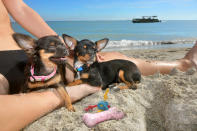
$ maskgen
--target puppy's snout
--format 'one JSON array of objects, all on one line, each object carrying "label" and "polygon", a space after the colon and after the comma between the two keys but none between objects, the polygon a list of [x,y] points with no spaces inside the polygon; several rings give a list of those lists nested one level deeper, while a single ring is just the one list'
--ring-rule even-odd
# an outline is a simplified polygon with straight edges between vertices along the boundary
[{"label": "puppy's snout", "polygon": [[94,59],[94,58],[96,55],[95,54],[91,54],[90,57],[90,59]]},{"label": "puppy's snout", "polygon": [[68,50],[65,46],[61,45],[59,45],[57,46],[57,50],[56,54],[62,56],[68,56],[69,55],[69,51]]},{"label": "puppy's snout", "polygon": [[93,50],[89,50],[88,53],[90,56],[94,56],[96,54],[96,50],[95,49]]}]

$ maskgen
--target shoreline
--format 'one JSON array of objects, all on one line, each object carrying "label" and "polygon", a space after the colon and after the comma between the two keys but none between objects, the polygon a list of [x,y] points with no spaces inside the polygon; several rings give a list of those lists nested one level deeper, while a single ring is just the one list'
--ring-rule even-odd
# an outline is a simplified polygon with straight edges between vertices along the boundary
[{"label": "shoreline", "polygon": [[141,49],[133,50],[129,50],[117,51],[120,52],[129,57],[132,57],[136,58],[152,60],[171,61],[183,58],[185,55],[191,48],[166,48],[162,49]]}]

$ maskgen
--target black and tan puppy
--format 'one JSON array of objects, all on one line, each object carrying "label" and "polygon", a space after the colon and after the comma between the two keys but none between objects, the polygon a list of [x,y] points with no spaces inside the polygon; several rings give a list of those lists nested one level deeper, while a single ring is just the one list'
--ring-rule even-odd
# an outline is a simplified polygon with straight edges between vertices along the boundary
[{"label": "black and tan puppy", "polygon": [[[51,87],[53,88],[57,88],[58,93],[64,98],[66,106],[70,111],[74,111],[74,109],[72,106],[70,98],[67,92],[64,88],[66,83],[65,74],[65,64],[67,61],[65,57],[69,55],[68,51],[64,44],[61,41],[58,36],[49,36],[43,37],[37,40],[36,40],[31,37],[27,35],[16,33],[12,35],[17,44],[24,50],[28,57],[28,61],[22,73],[25,73],[25,83],[22,83],[24,86],[17,91],[20,92],[26,92],[37,89],[43,88],[47,88]],[[11,86],[11,93],[16,92],[15,88]]]},{"label": "black and tan puppy", "polygon": [[107,38],[97,41],[95,43],[91,41],[86,39],[79,41],[78,41],[72,37],[65,34],[63,34],[63,38],[65,42],[71,50],[74,50],[74,67],[77,71],[75,79],[76,80],[67,86],[71,86],[83,83],[85,83],[89,84],[93,86],[99,86],[103,89],[107,88],[109,85],[122,82],[125,83],[125,86],[119,86],[118,89],[125,89],[130,88],[135,89],[137,88],[136,83],[139,83],[141,79],[141,74],[139,70],[135,64],[133,62],[125,60],[118,59],[100,63],[99,64],[96,58],[96,53],[102,50],[106,46],[108,42]]}]

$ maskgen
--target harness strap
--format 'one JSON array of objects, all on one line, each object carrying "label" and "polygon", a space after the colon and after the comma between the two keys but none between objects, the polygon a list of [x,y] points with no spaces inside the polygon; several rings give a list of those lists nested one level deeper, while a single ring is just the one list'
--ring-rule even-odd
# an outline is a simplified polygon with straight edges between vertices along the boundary
[{"label": "harness strap", "polygon": [[72,72],[76,73],[77,72],[67,61],[66,64],[66,68],[67,66],[69,70],[70,69]]}]

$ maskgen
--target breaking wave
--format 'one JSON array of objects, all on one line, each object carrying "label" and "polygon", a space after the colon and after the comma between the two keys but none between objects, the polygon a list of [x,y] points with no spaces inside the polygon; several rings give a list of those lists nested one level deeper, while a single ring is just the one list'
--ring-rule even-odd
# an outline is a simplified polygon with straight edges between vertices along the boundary
[{"label": "breaking wave", "polygon": [[175,48],[177,45],[184,44],[193,44],[197,39],[190,39],[186,40],[186,39],[184,40],[179,40],[163,41],[151,41],[135,40],[137,41],[133,40],[127,40],[113,41],[109,41],[109,42],[105,50],[115,50],[113,49],[120,50],[133,49],[146,48],[144,47],[149,48],[153,48],[155,46],[159,46],[166,45],[163,47],[168,48],[166,47],[171,47],[173,44]]}]

